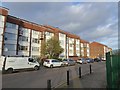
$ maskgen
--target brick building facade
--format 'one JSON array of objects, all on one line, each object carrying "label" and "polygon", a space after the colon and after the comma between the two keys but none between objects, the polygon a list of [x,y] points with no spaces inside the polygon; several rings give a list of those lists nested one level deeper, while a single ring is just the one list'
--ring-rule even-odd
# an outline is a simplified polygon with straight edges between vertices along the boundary
[{"label": "brick building facade", "polygon": [[0,43],[1,47],[0,49],[1,55],[8,56],[22,55],[25,56],[33,56],[40,57],[42,52],[41,49],[44,42],[45,42],[52,37],[58,38],[58,39],[60,42],[61,47],[65,50],[64,51],[60,56],[60,57],[65,58],[73,58],[80,57],[80,37],[76,35],[66,32],[58,28],[52,27],[54,26],[45,25],[41,25],[25,20],[12,16],[8,15],[8,12],[9,10],[5,8],[0,8],[0,18],[3,20],[0,23],[3,23],[2,27],[1,25],[2,30],[0,32],[1,32],[1,36]]},{"label": "brick building facade", "polygon": [[90,58],[101,58],[105,60],[106,60],[106,53],[112,50],[112,49],[103,44],[97,42],[93,42],[91,43],[90,44]]},{"label": "brick building facade", "polygon": [[[60,42],[61,47],[65,50],[64,51],[60,56],[62,58],[72,58],[76,60],[81,57],[89,57],[93,58],[98,56],[98,52],[97,55],[94,51],[94,43],[92,43],[90,44],[89,42],[82,39],[78,36],[74,34],[69,33],[64,31],[59,28],[53,27],[54,26],[45,25],[41,25],[25,20],[9,15],[8,12],[9,10],[5,8],[1,7],[0,8],[0,56],[4,55],[5,56],[12,56],[19,55],[28,56],[41,57],[42,47],[46,41],[52,37],[53,37],[57,38]],[[97,44],[100,50],[100,55],[104,55],[105,57],[105,53],[107,50],[105,45],[105,47],[100,45],[101,44]]]}]

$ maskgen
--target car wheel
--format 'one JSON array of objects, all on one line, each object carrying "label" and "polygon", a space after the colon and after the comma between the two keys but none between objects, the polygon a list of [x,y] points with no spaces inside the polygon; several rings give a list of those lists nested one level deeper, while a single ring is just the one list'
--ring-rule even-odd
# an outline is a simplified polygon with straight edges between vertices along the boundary
[{"label": "car wheel", "polygon": [[39,68],[40,67],[36,66],[35,65],[34,70],[39,70]]},{"label": "car wheel", "polygon": [[7,73],[13,73],[13,68],[9,68],[7,71]]},{"label": "car wheel", "polygon": [[53,65],[50,65],[50,68],[53,68]]}]

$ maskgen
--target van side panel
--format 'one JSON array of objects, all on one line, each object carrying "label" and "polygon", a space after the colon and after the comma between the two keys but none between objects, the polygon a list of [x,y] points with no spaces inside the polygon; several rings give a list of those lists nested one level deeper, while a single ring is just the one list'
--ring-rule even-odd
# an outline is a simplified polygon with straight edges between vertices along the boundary
[{"label": "van side panel", "polygon": [[17,69],[21,69],[34,68],[35,66],[39,66],[39,63],[37,62],[30,62],[28,61],[29,57],[7,57],[6,60],[5,70],[9,70],[7,69],[12,68],[13,70]]},{"label": "van side panel", "polygon": [[9,69],[7,68],[20,69],[27,68],[27,60],[26,59],[28,58],[24,57],[25,58],[21,57],[7,57],[6,61],[6,65],[5,70]]}]

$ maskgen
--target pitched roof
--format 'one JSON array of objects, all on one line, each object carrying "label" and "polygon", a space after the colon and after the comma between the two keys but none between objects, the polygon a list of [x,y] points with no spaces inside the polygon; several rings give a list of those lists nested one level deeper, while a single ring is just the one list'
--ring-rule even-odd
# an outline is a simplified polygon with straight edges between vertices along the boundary
[{"label": "pitched roof", "polygon": [[88,41],[81,39],[80,38],[80,42],[83,43],[90,43]]},{"label": "pitched roof", "polygon": [[89,44],[96,44],[104,46],[108,47],[107,46],[98,42],[93,42]]}]

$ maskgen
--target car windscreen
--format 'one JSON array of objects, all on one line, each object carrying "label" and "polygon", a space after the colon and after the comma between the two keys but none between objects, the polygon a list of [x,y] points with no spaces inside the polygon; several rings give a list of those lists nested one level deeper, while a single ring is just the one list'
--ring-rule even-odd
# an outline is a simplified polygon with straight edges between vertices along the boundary
[{"label": "car windscreen", "polygon": [[49,60],[44,60],[44,62],[49,62]]},{"label": "car windscreen", "polygon": [[67,59],[62,60],[65,61],[67,61]]},{"label": "car windscreen", "polygon": [[52,62],[61,62],[58,60],[52,60]]},{"label": "car windscreen", "polygon": [[75,60],[70,60],[72,59],[68,60],[73,62]]}]

